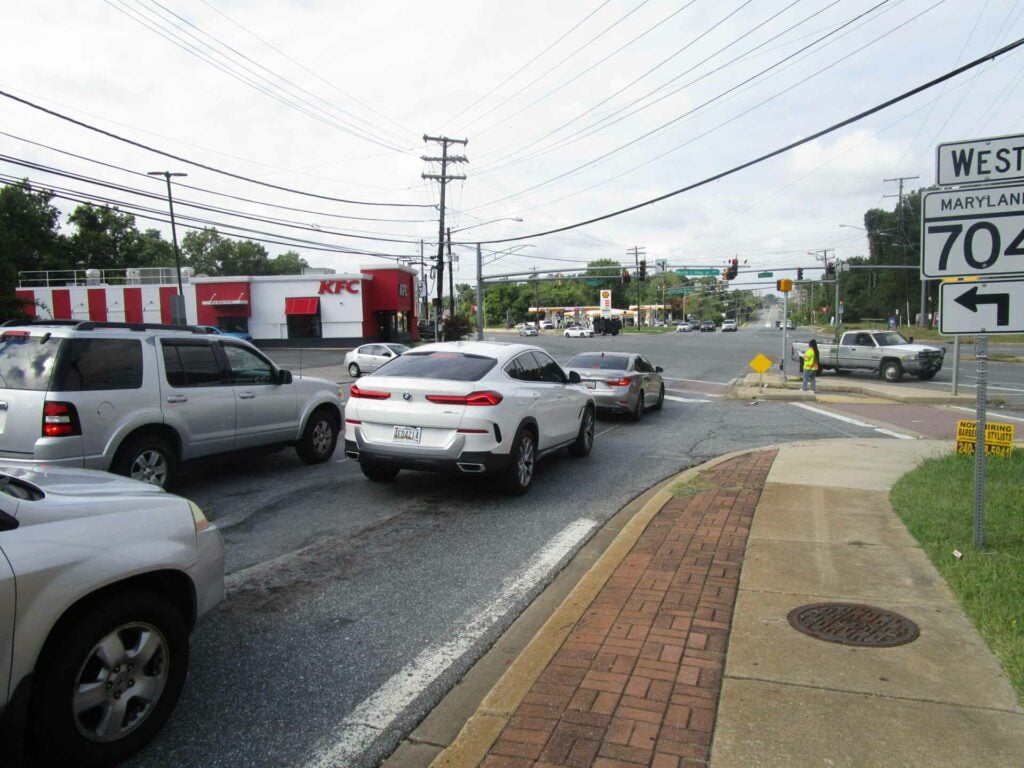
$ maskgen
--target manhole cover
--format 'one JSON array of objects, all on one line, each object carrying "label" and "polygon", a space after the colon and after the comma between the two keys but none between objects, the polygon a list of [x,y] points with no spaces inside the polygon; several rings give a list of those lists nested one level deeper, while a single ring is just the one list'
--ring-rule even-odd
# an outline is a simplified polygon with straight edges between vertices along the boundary
[{"label": "manhole cover", "polygon": [[866,605],[839,603],[821,603],[801,606],[790,611],[787,618],[793,628],[812,637],[827,641],[851,646],[874,647],[893,647],[911,642],[919,636],[919,627],[907,618],[893,612]]}]

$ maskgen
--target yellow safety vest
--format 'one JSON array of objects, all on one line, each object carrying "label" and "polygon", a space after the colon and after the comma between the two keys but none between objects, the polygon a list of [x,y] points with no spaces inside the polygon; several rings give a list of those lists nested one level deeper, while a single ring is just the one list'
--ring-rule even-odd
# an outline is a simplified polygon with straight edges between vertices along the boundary
[{"label": "yellow safety vest", "polygon": [[810,347],[808,347],[804,354],[804,370],[810,370],[816,372],[817,370],[817,364],[816,355],[814,349]]}]

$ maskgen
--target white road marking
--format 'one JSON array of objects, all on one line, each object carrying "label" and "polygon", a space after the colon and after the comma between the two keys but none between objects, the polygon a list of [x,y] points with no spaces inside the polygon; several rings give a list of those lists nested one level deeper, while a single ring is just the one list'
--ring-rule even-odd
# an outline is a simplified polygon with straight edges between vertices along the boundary
[{"label": "white road marking", "polygon": [[[986,412],[988,413],[988,420],[997,419],[1008,419],[1016,421],[1024,422],[1024,418],[993,412],[990,410]],[[976,409],[958,406],[949,406],[953,409],[976,415]]]},{"label": "white road marking", "polygon": [[312,755],[300,764],[309,768],[331,768],[353,764],[372,742],[393,726],[400,714],[513,607],[520,598],[534,589],[598,523],[588,518],[581,518],[569,524],[532,558],[520,572],[506,579],[492,603],[467,611],[464,626],[453,629],[450,639],[425,649],[410,663],[400,670],[352,711]]},{"label": "white road marking", "polygon": [[721,394],[702,392],[692,390],[669,388],[665,391],[684,394],[698,394],[708,398],[723,398]]},{"label": "white road marking", "polygon": [[664,399],[677,402],[698,403],[707,403],[712,401],[708,399],[687,398],[665,395]]},{"label": "white road marking", "polygon": [[871,429],[882,434],[901,439],[917,439],[913,436],[897,432],[884,428],[846,416],[834,413],[802,403],[792,403],[794,406],[828,417],[861,427]]},{"label": "white road marking", "polygon": [[682,378],[662,377],[667,381],[683,381],[696,383],[709,384],[722,387],[727,386],[727,383],[693,379],[686,378]]}]

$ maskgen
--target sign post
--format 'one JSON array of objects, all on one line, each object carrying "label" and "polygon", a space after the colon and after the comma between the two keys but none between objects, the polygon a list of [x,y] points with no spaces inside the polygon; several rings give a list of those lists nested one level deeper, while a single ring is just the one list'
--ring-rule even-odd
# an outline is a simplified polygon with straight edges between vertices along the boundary
[{"label": "sign post", "polygon": [[986,452],[985,448],[987,391],[987,336],[981,335],[976,338],[977,382],[977,403],[976,408],[977,430],[977,443],[975,453],[975,504],[973,542],[976,547],[980,548],[984,546],[985,535],[984,526],[984,500]]}]

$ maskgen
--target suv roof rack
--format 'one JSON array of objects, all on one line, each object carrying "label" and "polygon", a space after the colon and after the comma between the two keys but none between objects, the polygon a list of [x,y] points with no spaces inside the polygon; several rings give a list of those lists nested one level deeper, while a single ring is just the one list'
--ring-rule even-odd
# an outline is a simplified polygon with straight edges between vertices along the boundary
[{"label": "suv roof rack", "polygon": [[137,323],[102,321],[65,320],[34,320],[28,321],[8,320],[2,326],[18,326],[22,325],[35,326],[56,326],[69,327],[79,330],[116,329],[137,331],[154,330],[160,330],[184,332],[206,335],[208,330],[195,326],[186,326],[158,323]]}]

